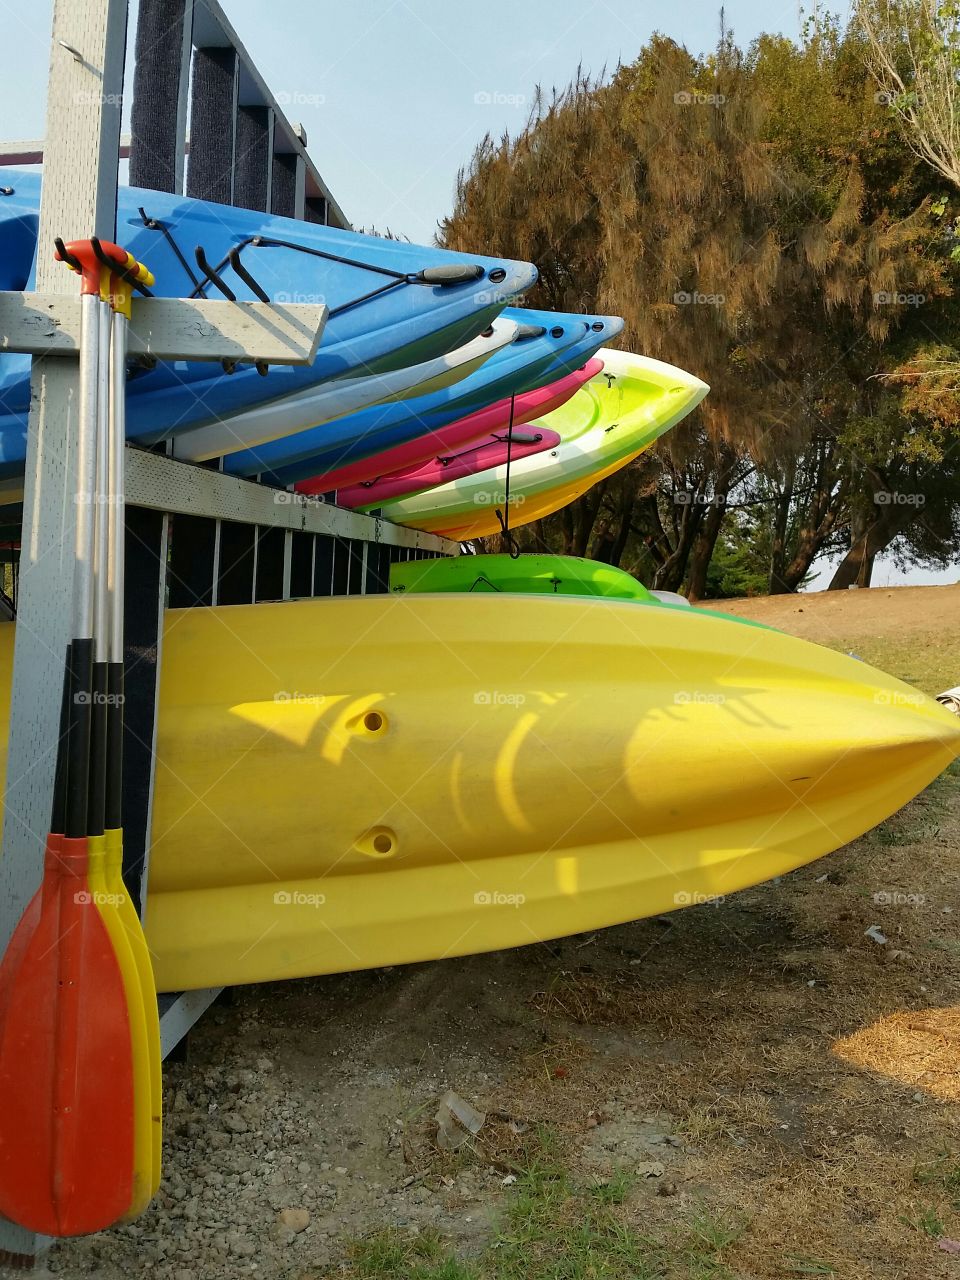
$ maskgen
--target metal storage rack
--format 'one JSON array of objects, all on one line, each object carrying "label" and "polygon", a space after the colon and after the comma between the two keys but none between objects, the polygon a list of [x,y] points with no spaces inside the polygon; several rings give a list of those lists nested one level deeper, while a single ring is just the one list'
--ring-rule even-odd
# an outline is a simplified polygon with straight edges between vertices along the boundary
[{"label": "metal storage rack", "polygon": [[[216,0],[139,0],[130,138],[121,140],[119,103],[124,80],[127,0],[55,0],[45,141],[0,145],[5,163],[44,163],[44,196],[39,234],[41,247],[57,236],[93,233],[113,239],[118,161],[128,155],[131,185],[192,195],[350,229],[344,214],[307,153],[305,131],[286,117]],[[126,558],[127,711],[124,791],[125,881],[142,903],[148,862],[158,670],[164,608],[386,591],[390,562],[458,552],[450,541],[225,474],[216,464],[190,465],[160,453],[128,447]],[[43,832],[48,823],[60,680],[73,578],[72,558],[64,554],[73,468],[66,407],[77,361],[63,358],[35,362],[34,397],[26,470],[17,607],[18,628],[11,712],[0,881],[0,950],[40,880]],[[218,993],[212,989],[161,998],[163,1048],[168,1053]],[[0,1261],[29,1267],[43,1240],[0,1220]],[[36,289],[64,295],[71,288],[64,271],[40,250]],[[15,537],[2,536],[5,562]],[[100,84],[100,94],[89,93],[91,72]]]}]

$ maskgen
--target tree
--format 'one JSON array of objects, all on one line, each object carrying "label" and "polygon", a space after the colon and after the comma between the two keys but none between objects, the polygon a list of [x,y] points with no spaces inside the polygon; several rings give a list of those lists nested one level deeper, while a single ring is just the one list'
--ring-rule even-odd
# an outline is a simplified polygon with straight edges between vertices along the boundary
[{"label": "tree", "polygon": [[[503,254],[534,259],[542,270],[536,303],[557,308],[617,312],[625,317],[624,345],[689,368],[711,385],[711,394],[689,421],[658,444],[655,456],[659,470],[652,481],[648,462],[611,477],[564,512],[538,523],[537,539],[617,563],[633,557],[658,585],[700,596],[709,589],[711,559],[731,520],[731,496],[750,480],[753,503],[769,505],[769,589],[796,590],[819,555],[863,540],[869,524],[868,547],[904,536],[903,511],[863,523],[877,481],[857,451],[868,437],[862,427],[883,394],[907,395],[885,384],[895,343],[898,359],[915,357],[953,284],[935,176],[907,149],[865,66],[863,35],[820,22],[798,43],[765,35],[744,55],[725,32],[710,57],[697,58],[664,37],[654,37],[634,63],[597,82],[579,74],[565,91],[537,101],[520,135],[484,140],[459,178],[455,211],[441,226],[442,242],[461,251],[490,247]],[[886,419],[884,466],[906,456],[888,429],[894,421],[905,441],[913,430],[908,413]]]},{"label": "tree", "polygon": [[955,188],[960,186],[960,11],[956,2],[940,3],[936,0],[858,0],[855,10],[856,21],[866,40],[868,63],[879,87],[878,99],[888,104],[903,126],[903,134],[919,158],[930,165]]}]

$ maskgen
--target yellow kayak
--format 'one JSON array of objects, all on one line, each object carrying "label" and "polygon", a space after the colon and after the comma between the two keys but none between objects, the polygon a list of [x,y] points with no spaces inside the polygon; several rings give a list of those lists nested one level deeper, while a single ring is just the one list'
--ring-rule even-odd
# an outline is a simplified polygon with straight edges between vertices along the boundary
[{"label": "yellow kayak", "polygon": [[[163,647],[147,929],[160,991],[312,975],[509,947],[660,913],[769,879],[827,853],[871,827],[914,796],[960,752],[960,721],[931,699],[858,661],[783,634],[704,612],[613,599],[477,593],[373,596],[167,612]],[[9,688],[12,626],[0,627],[0,688]]]},{"label": "yellow kayak", "polygon": [[597,353],[605,366],[564,405],[537,421],[537,426],[559,433],[561,441],[555,448],[512,460],[509,471],[505,464],[392,501],[375,503],[391,521],[463,540],[495,534],[502,528],[497,512],[504,512],[509,490],[510,523],[513,528],[538,520],[569,504],[595,484],[626,465],[690,413],[710,390],[700,379],[664,362],[606,347]]}]

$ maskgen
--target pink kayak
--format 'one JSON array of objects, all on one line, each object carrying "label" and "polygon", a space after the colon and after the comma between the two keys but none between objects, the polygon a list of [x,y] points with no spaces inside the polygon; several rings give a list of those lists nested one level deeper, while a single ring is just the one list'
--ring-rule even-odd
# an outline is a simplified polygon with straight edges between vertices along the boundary
[{"label": "pink kayak", "polygon": [[562,442],[558,433],[537,425],[487,435],[455,453],[438,455],[419,467],[382,476],[362,484],[339,489],[337,493],[337,504],[346,508],[374,507],[389,499],[408,495],[498,466],[556,447]]},{"label": "pink kayak", "polygon": [[[508,431],[511,420],[511,398],[506,398],[426,435],[324,474],[296,484],[296,491],[309,494],[320,494],[343,489],[398,472],[416,468],[443,454],[455,452],[485,436]],[[594,357],[581,368],[551,383],[514,397],[513,423],[515,427],[545,415],[564,404],[587,382],[602,370],[604,362]]]}]

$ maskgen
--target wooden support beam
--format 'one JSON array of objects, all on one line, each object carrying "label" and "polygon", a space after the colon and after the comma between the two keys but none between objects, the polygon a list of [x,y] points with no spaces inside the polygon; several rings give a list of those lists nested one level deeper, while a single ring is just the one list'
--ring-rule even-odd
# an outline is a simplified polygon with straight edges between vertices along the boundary
[{"label": "wooden support beam", "polygon": [[[326,306],[314,304],[234,303],[212,299],[135,298],[133,302],[128,345],[129,356],[150,355],[160,360],[181,359],[194,361],[261,360],[276,364],[304,365],[313,362],[328,314]],[[0,292],[0,350],[19,351],[39,356],[75,355],[79,352],[80,298],[52,294]],[[61,274],[71,278],[61,265]]]}]

